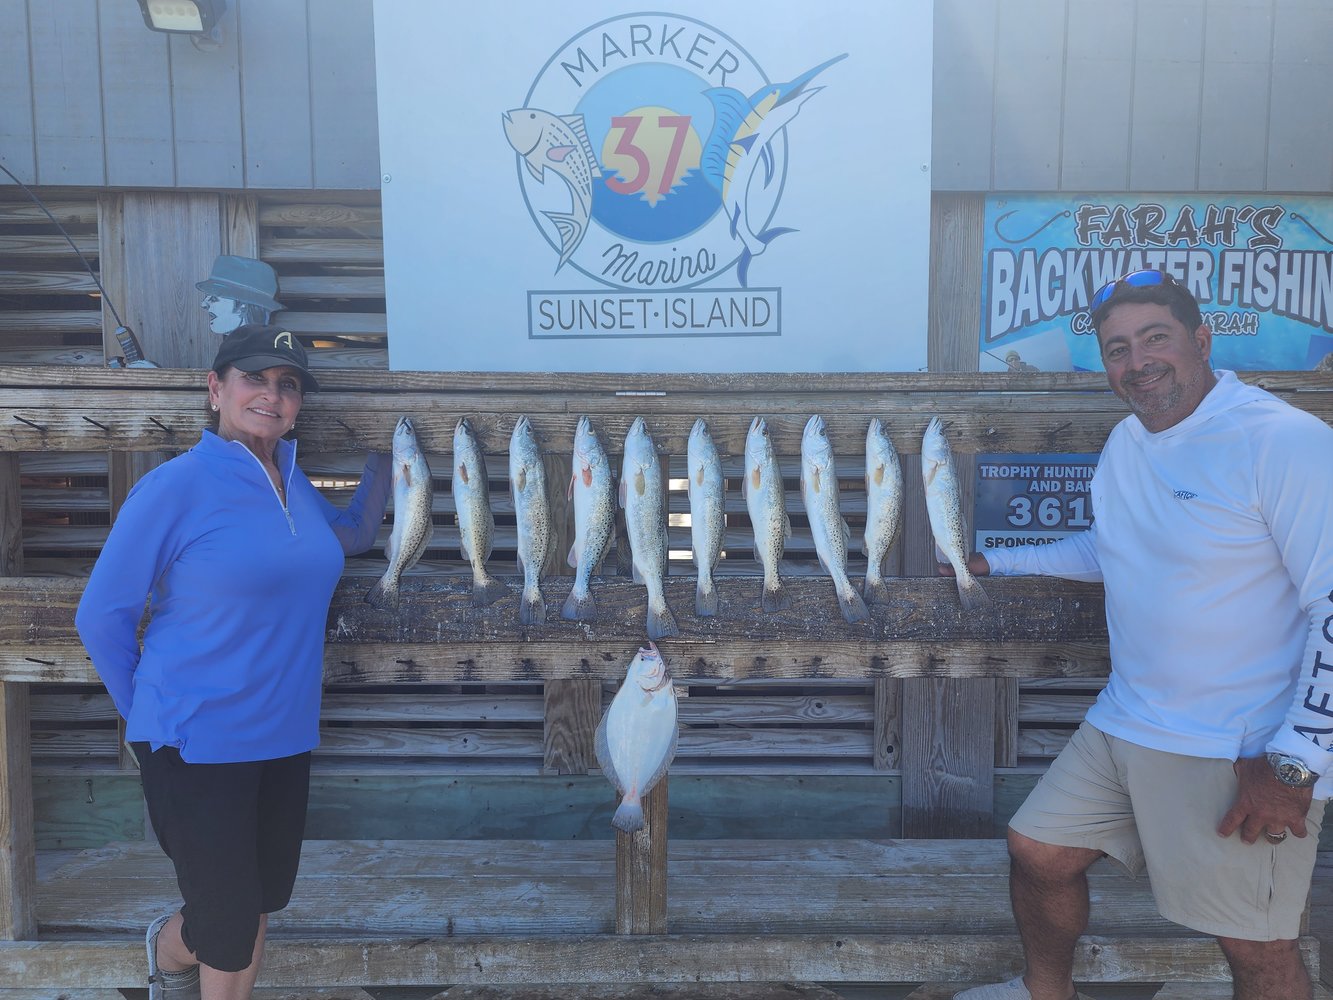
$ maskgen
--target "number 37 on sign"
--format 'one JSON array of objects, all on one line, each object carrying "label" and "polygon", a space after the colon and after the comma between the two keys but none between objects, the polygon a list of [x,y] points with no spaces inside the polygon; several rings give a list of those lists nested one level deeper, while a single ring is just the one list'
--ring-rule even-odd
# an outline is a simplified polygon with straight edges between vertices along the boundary
[{"label": "number 37 on sign", "polygon": [[1047,543],[1088,528],[1093,520],[1090,486],[1097,459],[1096,454],[979,454],[976,459],[975,549],[983,553],[989,550]]}]

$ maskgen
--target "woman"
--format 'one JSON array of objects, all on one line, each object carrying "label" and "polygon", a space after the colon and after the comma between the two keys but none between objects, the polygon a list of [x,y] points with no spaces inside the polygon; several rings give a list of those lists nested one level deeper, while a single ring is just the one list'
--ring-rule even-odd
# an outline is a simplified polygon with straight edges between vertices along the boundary
[{"label": "woman", "polygon": [[[161,845],[174,864],[184,906],[152,923],[147,936],[151,998],[249,998],[260,965],[267,914],[286,907],[296,874],[305,818],[311,750],[317,745],[325,625],[330,600],[347,555],[371,546],[391,489],[390,455],[371,454],[355,497],[343,513],[324,500],[295,465],[295,444],[281,439],[294,426],[306,392],[317,389],[301,344],[279,326],[241,326],[225,340],[208,375],[209,403],[218,423],[188,452],[151,471],[131,490],[92,573],[76,614],[76,625],[90,657],[126,723],[126,737],[138,758],[150,820]],[[146,596],[151,599],[151,617],[140,648],[136,635]]]}]

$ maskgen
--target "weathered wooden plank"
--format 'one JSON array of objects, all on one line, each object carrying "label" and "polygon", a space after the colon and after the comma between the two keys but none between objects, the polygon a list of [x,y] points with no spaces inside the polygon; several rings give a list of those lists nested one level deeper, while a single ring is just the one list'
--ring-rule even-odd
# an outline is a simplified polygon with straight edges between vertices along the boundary
[{"label": "weathered wooden plank", "polygon": [[[960,991],[992,983],[996,980],[991,980],[986,982],[925,983],[905,996],[904,1000],[952,1000]],[[1094,1000],[1091,996],[1081,991],[1076,994],[1075,1000]]]},{"label": "weathered wooden plank", "polygon": [[985,837],[992,830],[993,792],[991,778],[995,720],[994,681],[990,679],[956,680],[922,678],[904,681],[903,708],[904,721],[903,774],[903,835],[909,837]]},{"label": "weathered wooden plank", "polygon": [[873,765],[878,770],[896,769],[900,764],[903,721],[902,714],[902,680],[878,677],[874,682],[873,693]]},{"label": "weathered wooden plank", "polygon": [[325,238],[268,238],[261,241],[260,250],[263,259],[271,263],[301,262],[306,263],[347,263],[383,266],[384,251],[382,239]]},{"label": "weathered wooden plank", "polygon": [[[512,987],[480,986],[456,986],[435,995],[430,1000],[693,1000],[840,1000],[837,994],[820,986],[809,984],[748,983],[690,984],[680,984],[600,987],[581,985],[575,987],[540,985]],[[6,999],[0,991],[0,1000]]]},{"label": "weathered wooden plank", "polygon": [[37,934],[35,852],[33,829],[33,792],[28,713],[28,690],[26,684],[2,683],[0,687],[0,939],[9,940],[33,938]]},{"label": "weathered wooden plank", "polygon": [[665,777],[642,799],[645,827],[633,833],[615,832],[615,891],[614,930],[619,935],[664,934],[667,930],[668,781]]},{"label": "weathered wooden plank", "polygon": [[[73,257],[70,243],[63,235],[43,235],[31,234],[15,235],[0,233],[0,255],[34,258],[54,258],[63,262],[69,261]],[[71,234],[70,240],[85,257],[95,260],[98,253],[98,243],[96,235],[80,234]]]},{"label": "weathered wooden plank", "polygon": [[[900,601],[874,610],[872,621],[852,626],[842,621],[826,578],[792,578],[793,609],[784,613],[758,614],[755,580],[725,577],[719,581],[723,608],[735,610],[725,618],[699,618],[692,613],[693,578],[684,576],[669,578],[665,592],[682,628],[682,636],[663,645],[676,677],[708,677],[704,664],[686,662],[701,643],[720,648],[747,640],[766,644],[776,662],[795,652],[784,644],[816,638],[821,650],[803,647],[808,677],[850,676],[845,656],[866,657],[859,676],[910,676],[894,663],[892,643],[907,641],[920,644],[911,654],[940,650],[941,662],[927,674],[943,674],[988,646],[972,647],[960,658],[950,652],[953,642],[993,643],[995,652],[959,675],[1043,676],[1057,671],[1047,668],[1018,673],[1036,665],[1006,663],[1013,648],[1040,654],[1047,644],[1104,643],[1106,635],[1101,586],[1040,577],[993,578],[986,581],[993,605],[967,614],[958,607],[952,579],[919,577],[900,580]],[[553,676],[598,676],[618,679],[628,657],[612,654],[599,643],[640,641],[645,595],[643,586],[619,579],[594,579],[600,612],[597,621],[579,623],[550,618],[544,623],[521,627],[516,618],[517,595],[512,593],[488,609],[472,607],[470,580],[434,578],[406,580],[399,613],[382,612],[364,603],[365,585],[356,579],[340,582],[331,602],[327,638],[346,668],[338,682],[366,683],[355,647],[371,644],[396,646],[405,653],[388,673],[400,681],[439,657],[430,655],[431,646],[456,643],[476,647],[489,641],[533,643],[578,639],[577,648],[566,648],[567,670]],[[84,582],[47,577],[0,577],[0,648],[74,642],[73,614]],[[562,602],[572,584],[571,577],[550,577],[548,603]],[[459,662],[456,666],[460,681],[481,664]],[[529,675],[512,680],[539,680],[535,658]],[[761,671],[754,676],[791,676],[784,671]],[[1073,668],[1070,673],[1097,673]]]},{"label": "weathered wooden plank", "polygon": [[601,714],[601,682],[597,677],[547,681],[544,687],[543,727],[543,767],[556,774],[585,774],[595,762],[593,740]]},{"label": "weathered wooden plank", "polygon": [[311,275],[280,276],[278,298],[285,303],[290,299],[309,298],[335,298],[366,299],[385,298],[384,278],[379,276]]},{"label": "weathered wooden plank", "polygon": [[[64,310],[14,310],[0,312],[0,333],[24,335],[72,335],[95,334],[101,331],[100,315],[96,309],[68,309]],[[18,360],[6,360],[3,365],[23,365],[36,363]]]},{"label": "weathered wooden plank", "polygon": [[[43,210],[11,187],[0,202],[0,225],[27,225],[35,223],[49,224],[50,220]],[[43,199],[43,205],[59,222],[67,226],[94,225],[98,220],[95,198],[83,200],[63,200],[59,198]],[[21,61],[16,60],[16,64],[21,65]]]},{"label": "weathered wooden plank", "polygon": [[997,767],[1016,767],[1019,753],[1018,736],[1021,704],[1018,678],[995,678],[995,730],[994,763]]},{"label": "weathered wooden plank", "polygon": [[260,205],[259,224],[265,228],[286,227],[348,228],[359,231],[369,227],[378,230],[382,225],[382,214],[377,192],[367,195],[367,204],[310,202],[283,202],[266,200]]},{"label": "weathered wooden plank", "polygon": [[0,347],[0,363],[55,365],[69,365],[88,366],[101,365],[105,359],[101,348],[56,347],[52,348],[12,348]]},{"label": "weathered wooden plank", "polygon": [[977,369],[979,352],[975,318],[980,315],[982,280],[984,195],[936,195],[931,203],[931,280],[933,287],[929,299],[928,340],[929,367],[933,371],[973,371]]},{"label": "weathered wooden plank", "polygon": [[[260,981],[265,986],[430,985],[442,982],[479,985],[560,981],[593,983],[754,981],[884,982],[989,980],[1014,973],[1022,948],[1015,934],[921,934],[909,935],[804,933],[759,935],[685,934],[654,936],[568,935],[429,937],[354,939],[269,939]],[[1081,981],[1148,982],[1169,978],[1218,979],[1225,977],[1226,963],[1214,939],[1150,935],[1084,937],[1076,950],[1074,974]],[[126,941],[57,941],[0,943],[0,979],[27,986],[62,985],[76,969],[84,987],[142,985],[142,942]],[[1313,939],[1303,939],[1303,951],[1309,956]]]},{"label": "weathered wooden plank", "polygon": [[84,271],[21,271],[5,270],[0,272],[0,291],[14,293],[52,295],[87,295],[97,291],[96,282]]},{"label": "weathered wooden plank", "polygon": [[335,334],[382,338],[387,336],[387,314],[380,312],[313,312],[284,310],[280,317],[283,327],[299,334]]}]

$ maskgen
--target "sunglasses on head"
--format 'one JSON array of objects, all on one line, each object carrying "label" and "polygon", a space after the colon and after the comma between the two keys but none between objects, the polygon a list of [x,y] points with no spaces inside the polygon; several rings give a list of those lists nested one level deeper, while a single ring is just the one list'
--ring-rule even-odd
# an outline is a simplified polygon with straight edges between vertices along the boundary
[{"label": "sunglasses on head", "polygon": [[1128,273],[1109,282],[1102,286],[1091,299],[1090,310],[1094,312],[1113,297],[1122,286],[1143,287],[1178,283],[1169,273],[1153,269],[1145,269]]}]

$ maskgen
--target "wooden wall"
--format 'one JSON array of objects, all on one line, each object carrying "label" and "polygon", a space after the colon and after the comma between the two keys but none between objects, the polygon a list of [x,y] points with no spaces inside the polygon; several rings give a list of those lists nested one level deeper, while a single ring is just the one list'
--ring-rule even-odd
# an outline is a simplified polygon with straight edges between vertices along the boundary
[{"label": "wooden wall", "polygon": [[[1329,192],[1333,185],[1333,8],[1323,0],[935,0],[933,182],[935,191]],[[0,6],[0,161],[28,184],[166,188],[375,190],[379,182],[372,0],[233,0],[218,51],[198,52],[188,40],[147,31],[132,0],[13,0]],[[719,26],[743,34],[732,16],[717,15]]]}]

